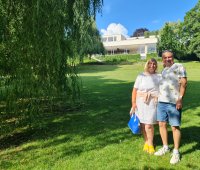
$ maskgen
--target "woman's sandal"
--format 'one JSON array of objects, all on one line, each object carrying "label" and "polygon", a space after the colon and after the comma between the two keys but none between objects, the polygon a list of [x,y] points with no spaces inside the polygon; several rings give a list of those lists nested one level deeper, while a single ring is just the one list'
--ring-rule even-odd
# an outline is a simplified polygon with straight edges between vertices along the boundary
[{"label": "woman's sandal", "polygon": [[143,149],[143,151],[148,152],[149,148],[148,144],[146,143],[145,142]]},{"label": "woman's sandal", "polygon": [[150,154],[154,154],[155,151],[154,146],[150,145],[152,146],[148,146],[148,153]]}]

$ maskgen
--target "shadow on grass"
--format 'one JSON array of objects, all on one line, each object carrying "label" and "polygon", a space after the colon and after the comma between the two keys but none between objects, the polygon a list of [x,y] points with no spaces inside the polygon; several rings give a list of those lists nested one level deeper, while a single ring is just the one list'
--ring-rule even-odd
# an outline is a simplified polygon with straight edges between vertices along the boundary
[{"label": "shadow on grass", "polygon": [[[62,113],[55,113],[51,115],[44,114],[45,122],[39,128],[36,126],[32,129],[28,129],[20,133],[16,133],[11,136],[2,138],[0,140],[1,145],[0,150],[18,146],[24,143],[39,140],[46,140],[47,142],[41,146],[39,145],[29,146],[23,149],[23,151],[41,148],[55,147],[60,144],[73,142],[78,135],[80,142],[75,142],[63,151],[63,156],[70,156],[79,155],[80,153],[96,149],[100,149],[108,145],[118,143],[133,136],[127,128],[127,123],[129,119],[129,113],[132,87],[132,83],[128,83],[123,81],[118,80],[106,79],[100,76],[89,76],[82,78],[86,86],[83,90],[83,98],[84,104],[81,110]],[[199,135],[200,127],[194,126],[182,128],[182,143],[187,144],[195,142],[197,143],[193,148],[186,151],[182,154],[188,154],[198,149],[199,149]],[[185,109],[194,109],[200,105],[200,101],[196,97],[200,91],[199,83],[190,81],[187,94],[185,98]],[[157,133],[155,137],[157,144],[161,143],[159,134]],[[88,138],[92,138],[90,142],[86,142]],[[134,138],[138,138],[141,136],[134,136]],[[172,141],[172,136],[170,136],[170,141]],[[63,135],[63,138],[58,137]],[[88,84],[87,82],[93,82]],[[54,139],[49,141],[48,139]]]},{"label": "shadow on grass", "polygon": [[[39,126],[40,127],[35,126],[34,128],[25,130],[19,133],[15,133],[11,135],[0,139],[0,149],[6,149],[10,147],[16,147],[24,143],[42,139],[43,140],[54,138],[58,136],[67,134],[66,138],[59,139],[55,139],[54,141],[45,144],[44,148],[49,146],[58,145],[64,142],[68,142],[72,141],[74,136],[78,135],[83,140],[91,136],[97,136],[98,140],[89,147],[87,147],[91,149],[100,148],[113,143],[117,143],[121,140],[123,140],[131,136],[131,133],[127,133],[128,131],[122,134],[119,133],[121,132],[111,133],[114,129],[115,130],[123,128],[127,126],[127,122],[129,118],[128,112],[130,107],[130,98],[132,87],[133,86],[122,81],[111,80],[105,79],[102,77],[84,77],[84,81],[92,81],[96,80],[94,84],[91,82],[83,92],[83,101],[85,101],[81,110],[79,111],[64,113],[55,113],[51,115],[44,114],[45,123]],[[78,154],[78,151],[84,150],[84,147],[76,145],[76,146],[70,148],[70,150],[65,154]],[[29,147],[29,149],[35,149],[41,146],[32,146],[34,147]],[[110,85],[109,82],[115,83]]]},{"label": "shadow on grass", "polygon": [[[188,154],[194,152],[192,151],[200,150],[200,142],[199,144],[200,139],[199,137],[200,127],[196,126],[188,126],[190,127],[182,128],[181,129],[181,145],[191,144],[195,144],[191,148],[183,152],[180,153],[183,155]],[[161,138],[158,131],[159,129],[157,125],[155,132],[156,130],[155,139],[155,143],[156,145],[160,145],[161,147],[162,143]],[[168,126],[168,136],[169,144],[173,145],[173,138],[171,128],[172,127]]]},{"label": "shadow on grass", "polygon": [[200,136],[199,138],[200,127],[194,126],[189,126],[191,127],[183,128],[181,130],[182,134],[182,138],[181,142],[183,145],[186,144],[194,143],[194,146],[193,144],[192,148],[189,149],[181,153],[183,155],[188,154],[194,152],[192,151],[200,150]]},{"label": "shadow on grass", "polygon": [[[196,81],[188,81],[187,89],[186,92],[183,103],[184,107],[183,108],[183,112],[189,109],[195,110],[196,108],[200,106],[200,99],[199,101],[200,97],[199,98],[200,94],[200,82]],[[199,115],[200,117],[200,112]]]},{"label": "shadow on grass", "polygon": [[[143,170],[167,170],[165,169],[167,168],[159,167],[155,168],[147,166],[145,166],[144,165]],[[170,169],[166,169],[168,170],[174,170],[174,168],[170,168]]]},{"label": "shadow on grass", "polygon": [[[181,148],[181,147],[188,144],[192,144],[192,145],[189,149],[182,151],[181,152],[181,156],[183,156],[189,154],[190,154],[195,151],[199,151],[200,149],[200,140],[199,136],[200,128],[199,126],[188,126],[190,127],[182,128],[181,129],[181,143],[180,150]],[[156,149],[156,150],[160,148],[162,145],[161,137],[160,136],[158,131],[158,127],[156,127],[156,129],[157,133],[156,133],[154,138],[155,144],[161,146],[157,148]],[[171,145],[173,149],[173,140],[172,132],[170,127],[168,127],[168,139],[169,145]],[[191,169],[199,169],[199,167],[193,164],[195,163],[192,162],[190,162],[186,164],[186,168]],[[149,167],[147,166],[143,169],[150,169],[154,170],[155,168],[153,167]],[[163,170],[167,168],[156,168],[157,169]]]}]

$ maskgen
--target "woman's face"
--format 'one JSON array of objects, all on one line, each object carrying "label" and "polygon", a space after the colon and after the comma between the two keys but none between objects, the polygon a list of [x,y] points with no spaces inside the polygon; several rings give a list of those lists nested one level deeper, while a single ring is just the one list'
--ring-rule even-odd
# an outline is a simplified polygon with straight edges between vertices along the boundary
[{"label": "woman's face", "polygon": [[152,61],[149,61],[148,66],[148,72],[151,74],[155,73],[155,72],[157,68],[157,63]]}]

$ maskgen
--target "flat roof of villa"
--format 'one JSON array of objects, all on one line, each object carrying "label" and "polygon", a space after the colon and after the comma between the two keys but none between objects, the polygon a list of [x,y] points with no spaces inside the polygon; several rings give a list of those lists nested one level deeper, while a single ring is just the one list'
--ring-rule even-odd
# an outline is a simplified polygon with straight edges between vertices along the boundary
[{"label": "flat roof of villa", "polygon": [[103,38],[107,38],[107,41],[103,41],[103,43],[106,49],[121,48],[128,48],[135,47],[143,45],[155,45],[157,42],[158,41],[156,36],[150,36],[149,38],[141,37],[125,37],[122,35],[124,39],[119,39],[119,37],[118,37],[118,41],[117,39],[114,41],[108,41],[109,36],[111,38],[117,36],[121,36],[120,34],[115,34],[117,35],[109,35],[111,36],[107,35],[101,37]]}]

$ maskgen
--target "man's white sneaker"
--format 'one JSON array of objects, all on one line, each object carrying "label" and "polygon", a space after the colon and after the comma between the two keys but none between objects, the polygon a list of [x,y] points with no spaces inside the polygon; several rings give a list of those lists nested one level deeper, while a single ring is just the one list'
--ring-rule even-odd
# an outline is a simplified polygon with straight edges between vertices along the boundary
[{"label": "man's white sneaker", "polygon": [[171,161],[170,159],[170,164],[175,164],[179,162],[180,160],[180,154],[178,153],[175,154],[174,152],[172,155]]},{"label": "man's white sneaker", "polygon": [[170,149],[169,148],[167,149],[163,147],[161,148],[156,152],[155,151],[154,155],[159,156],[165,155],[166,153],[170,152]]}]

